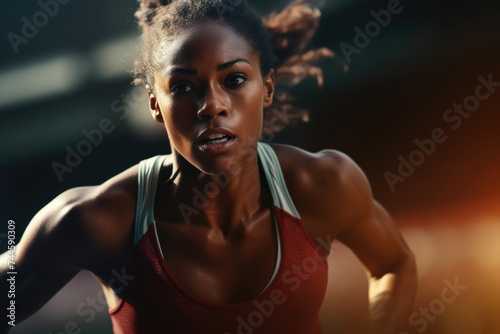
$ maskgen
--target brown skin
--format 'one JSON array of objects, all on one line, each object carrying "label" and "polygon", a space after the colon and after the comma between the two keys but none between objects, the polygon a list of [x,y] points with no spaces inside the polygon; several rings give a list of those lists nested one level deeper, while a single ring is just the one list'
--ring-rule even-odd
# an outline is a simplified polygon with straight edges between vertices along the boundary
[{"label": "brown skin", "polygon": [[[262,109],[271,105],[274,91],[274,73],[261,74],[258,54],[233,29],[214,23],[204,23],[179,33],[169,51],[160,55],[161,63],[155,75],[155,88],[148,91],[152,115],[155,120],[165,124],[173,152],[166,160],[161,172],[155,200],[155,216],[161,246],[166,262],[176,278],[191,293],[205,300],[218,303],[236,303],[254,298],[265,287],[273,273],[277,254],[277,241],[271,218],[272,200],[258,163],[256,145],[262,126]],[[415,294],[416,280],[414,258],[388,214],[373,200],[369,184],[361,170],[346,156],[336,151],[326,150],[313,154],[288,145],[272,145],[279,159],[286,183],[307,231],[314,240],[339,240],[351,248],[365,266],[369,277],[372,324],[373,333],[396,333],[405,327]],[[112,278],[111,270],[125,268],[129,274],[133,251],[132,230],[135,211],[138,167],[134,166],[99,186],[72,189],[60,195],[34,217],[19,243],[16,264],[18,273],[16,301],[17,321],[24,319],[41,307],[81,269],[89,270],[102,282],[110,308],[117,304],[123,290],[105,284]],[[193,189],[203,190],[204,185],[213,180],[213,173],[229,171],[230,182],[199,214],[191,215],[187,223],[179,210],[179,204],[193,202]],[[208,155],[198,151],[195,138],[205,129],[218,126],[230,129],[236,136],[235,144],[227,153]],[[173,68],[195,69],[196,73],[166,73]],[[0,269],[3,275],[7,270],[5,253],[0,256]]]}]

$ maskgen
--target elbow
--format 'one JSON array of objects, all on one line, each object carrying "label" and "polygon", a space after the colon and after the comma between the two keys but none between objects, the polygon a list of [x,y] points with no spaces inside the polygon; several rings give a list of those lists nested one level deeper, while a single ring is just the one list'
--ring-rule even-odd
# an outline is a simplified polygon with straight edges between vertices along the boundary
[{"label": "elbow", "polygon": [[415,255],[409,249],[406,255],[400,264],[398,271],[402,280],[406,281],[406,292],[408,296],[412,296],[412,301],[416,294],[417,287],[418,283],[417,272],[416,260]]},{"label": "elbow", "polygon": [[415,257],[413,253],[410,249],[407,249],[399,254],[396,259],[395,257],[392,261],[388,262],[383,266],[372,268],[368,268],[367,275],[371,278],[376,280],[381,278],[389,274],[400,276],[416,277],[417,273],[416,265],[416,261]]},{"label": "elbow", "polygon": [[404,260],[404,266],[406,269],[414,278],[416,281],[417,275],[416,257],[413,252],[409,249],[408,249],[406,253],[403,262]]},{"label": "elbow", "polygon": [[416,282],[417,278],[417,274],[416,259],[414,253],[408,248],[402,255],[397,263],[391,271],[391,272],[395,273],[399,273],[405,276],[410,280],[414,280]]}]

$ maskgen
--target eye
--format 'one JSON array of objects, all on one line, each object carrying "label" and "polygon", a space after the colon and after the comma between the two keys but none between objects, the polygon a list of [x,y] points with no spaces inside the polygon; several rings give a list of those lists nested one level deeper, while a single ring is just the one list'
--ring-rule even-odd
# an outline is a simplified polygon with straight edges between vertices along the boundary
[{"label": "eye", "polygon": [[193,90],[193,89],[192,85],[186,82],[179,82],[177,83],[176,83],[171,87],[170,92],[175,95],[183,95],[188,93]]},{"label": "eye", "polygon": [[227,77],[224,83],[227,87],[234,88],[238,87],[245,83],[247,80],[247,76],[243,74],[239,73],[235,74],[233,74]]}]

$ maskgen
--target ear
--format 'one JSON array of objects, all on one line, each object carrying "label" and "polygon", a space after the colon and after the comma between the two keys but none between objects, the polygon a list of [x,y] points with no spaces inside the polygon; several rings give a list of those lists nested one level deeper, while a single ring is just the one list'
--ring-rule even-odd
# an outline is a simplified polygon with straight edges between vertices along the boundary
[{"label": "ear", "polygon": [[275,87],[275,80],[274,71],[275,70],[271,69],[268,75],[265,77],[264,82],[264,98],[263,102],[264,108],[267,108],[272,105],[275,90],[274,85]]},{"label": "ear", "polygon": [[148,84],[147,89],[149,105],[152,116],[156,121],[160,123],[164,123],[160,108],[155,94],[152,91],[150,86]]}]

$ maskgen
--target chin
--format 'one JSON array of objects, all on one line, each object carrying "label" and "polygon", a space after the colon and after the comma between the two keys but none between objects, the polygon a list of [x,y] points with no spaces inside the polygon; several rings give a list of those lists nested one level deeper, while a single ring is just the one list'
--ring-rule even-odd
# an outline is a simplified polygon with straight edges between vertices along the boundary
[{"label": "chin", "polygon": [[200,159],[196,159],[196,162],[192,165],[195,167],[201,172],[208,175],[215,175],[221,173],[231,173],[235,169],[236,169],[239,164],[233,159],[228,158],[224,158],[219,156],[220,157],[204,157]]}]

